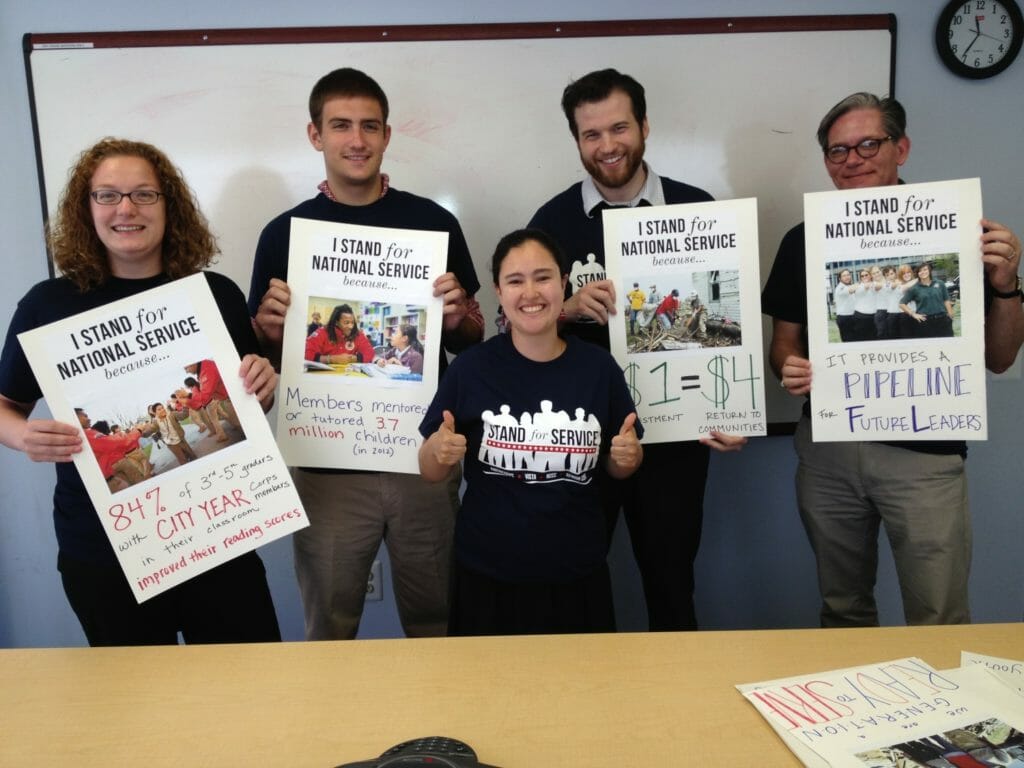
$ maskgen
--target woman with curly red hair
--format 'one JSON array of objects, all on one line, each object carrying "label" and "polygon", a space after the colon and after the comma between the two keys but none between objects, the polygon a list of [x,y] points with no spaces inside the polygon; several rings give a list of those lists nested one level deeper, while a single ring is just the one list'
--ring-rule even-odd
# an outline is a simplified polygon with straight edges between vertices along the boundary
[{"label": "woman with curly red hair", "polygon": [[[56,462],[57,482],[53,501],[59,566],[66,595],[91,645],[176,644],[179,631],[186,642],[236,642],[280,640],[279,630],[262,562],[254,551],[216,567],[141,604],[136,602],[71,457],[83,449],[81,427],[52,420],[28,418],[42,393],[17,338],[17,334],[133,295],[205,269],[218,251],[215,240],[181,172],[154,146],[140,142],[106,138],[84,152],[71,170],[48,240],[61,277],[40,282],[20,301],[9,328],[0,359],[0,442],[38,461]],[[277,377],[269,361],[261,355],[241,291],[227,277],[205,271],[206,279],[242,360],[238,373],[247,392],[254,393],[269,409]]]}]

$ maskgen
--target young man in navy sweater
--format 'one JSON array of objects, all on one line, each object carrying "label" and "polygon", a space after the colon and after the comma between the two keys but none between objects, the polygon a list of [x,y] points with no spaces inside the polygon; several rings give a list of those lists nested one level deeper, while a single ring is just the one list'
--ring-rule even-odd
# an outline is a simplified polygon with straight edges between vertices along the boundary
[{"label": "young man in navy sweater", "polygon": [[[356,636],[364,602],[369,571],[382,539],[387,542],[399,616],[407,636],[433,636],[446,634],[452,538],[460,477],[455,473],[448,483],[431,484],[412,474],[296,469],[294,480],[311,524],[293,536],[295,563],[304,609],[307,639],[347,639]],[[327,178],[318,186],[319,194],[272,220],[261,233],[256,252],[249,301],[255,329],[267,348],[280,354],[284,318],[290,299],[287,278],[290,220],[294,217],[361,225],[448,232],[448,271],[434,281],[434,295],[444,297],[442,347],[454,353],[482,339],[483,321],[474,295],[479,286],[464,236],[456,217],[432,201],[394,188],[380,168],[390,139],[387,98],[379,84],[363,72],[344,67],[326,74],[314,87],[310,96],[309,142],[323,155]],[[441,353],[439,370],[443,371],[448,359]]]}]

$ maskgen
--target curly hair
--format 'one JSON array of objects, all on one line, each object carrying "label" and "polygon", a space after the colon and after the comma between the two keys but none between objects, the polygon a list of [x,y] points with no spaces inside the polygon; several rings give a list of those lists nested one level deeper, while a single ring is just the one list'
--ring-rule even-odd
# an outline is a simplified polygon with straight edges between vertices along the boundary
[{"label": "curly hair", "polygon": [[193,274],[208,266],[219,251],[215,238],[181,172],[162,151],[147,143],[107,137],[83,152],[70,171],[67,184],[60,198],[54,219],[49,226],[47,240],[57,268],[83,292],[103,284],[111,275],[107,252],[97,233],[91,211],[89,194],[93,175],[102,161],[113,157],[137,157],[147,161],[154,169],[165,204],[166,222],[162,248],[162,271],[173,279]]}]

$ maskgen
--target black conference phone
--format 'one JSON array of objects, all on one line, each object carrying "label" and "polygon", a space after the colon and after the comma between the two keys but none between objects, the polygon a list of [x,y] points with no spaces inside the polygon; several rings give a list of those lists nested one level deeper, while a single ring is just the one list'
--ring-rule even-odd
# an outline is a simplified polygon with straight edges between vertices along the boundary
[{"label": "black conference phone", "polygon": [[416,739],[400,743],[384,752],[379,758],[343,764],[335,768],[411,768],[415,766],[431,766],[435,768],[500,768],[480,763],[473,749],[463,742],[450,738],[434,736]]}]

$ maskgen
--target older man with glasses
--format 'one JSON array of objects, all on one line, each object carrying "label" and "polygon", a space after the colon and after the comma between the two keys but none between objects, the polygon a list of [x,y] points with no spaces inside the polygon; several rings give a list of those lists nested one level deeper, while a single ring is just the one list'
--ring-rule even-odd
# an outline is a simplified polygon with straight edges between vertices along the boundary
[{"label": "older man with glasses", "polygon": [[[799,511],[817,560],[822,626],[867,626],[879,624],[874,594],[877,568],[879,525],[884,524],[891,543],[908,624],[966,623],[970,620],[967,585],[971,556],[971,535],[964,464],[967,446],[961,441],[876,442],[833,442],[812,444],[809,400],[805,400],[794,440],[799,459],[796,481]],[[899,170],[910,154],[905,111],[897,100],[857,92],[838,103],[822,119],[817,134],[826,170],[837,189],[872,188],[900,183]],[[769,363],[790,395],[808,396],[812,388],[812,373],[808,356],[804,224],[799,224],[784,237],[762,296],[763,311],[774,319]],[[1024,336],[1019,270],[1021,242],[1008,227],[983,218],[982,248],[986,279],[986,366],[1002,372],[1013,363]]]}]

